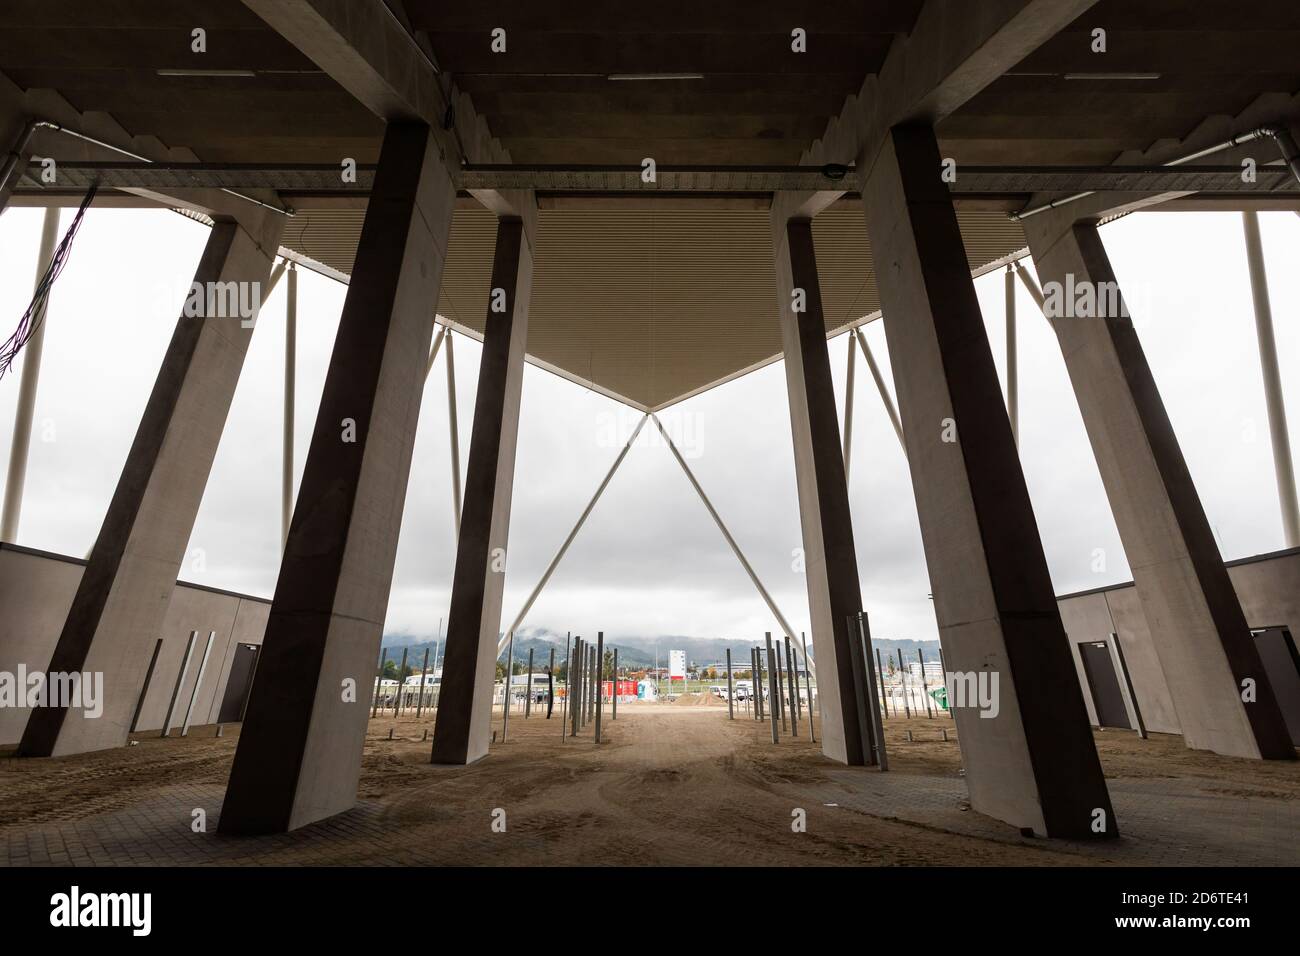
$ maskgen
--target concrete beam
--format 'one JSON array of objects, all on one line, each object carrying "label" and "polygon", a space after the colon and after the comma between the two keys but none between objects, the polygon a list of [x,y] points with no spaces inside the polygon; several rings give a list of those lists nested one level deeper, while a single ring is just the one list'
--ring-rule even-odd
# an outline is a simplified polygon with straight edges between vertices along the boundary
[{"label": "concrete beam", "polygon": [[933,130],[922,125],[894,128],[869,171],[864,200],[885,317],[884,322],[945,661],[951,671],[998,684],[995,710],[956,700],[955,716],[974,809],[1040,835],[1082,839],[1117,835],[1114,817],[1070,655],[955,214],[940,177],[941,159]]},{"label": "concrete beam", "polygon": [[465,494],[449,615],[442,688],[432,750],[433,763],[464,765],[486,756],[490,737],[490,714],[500,626],[533,262],[533,249],[522,220],[505,218],[499,222],[465,486]]},{"label": "concrete beam", "polygon": [[425,125],[391,123],[385,135],[374,192],[366,216],[294,512],[258,666],[220,820],[222,833],[252,834],[289,831],[354,806],[367,721],[365,692],[380,645],[411,463],[424,376],[455,193]]},{"label": "concrete beam", "polygon": [[[912,122],[935,126],[1094,5],[1096,0],[943,0],[926,0],[910,36],[896,38],[878,74],[869,74],[856,96],[849,97],[839,115],[831,120],[825,132],[802,156],[799,165],[854,164],[864,172],[892,126]],[[843,191],[824,191],[783,194],[774,202],[774,211],[787,218],[812,217],[843,195]]]},{"label": "concrete beam", "polygon": [[[1295,753],[1180,447],[1095,224],[1076,222],[1072,206],[1027,219],[1025,227],[1046,300],[1046,313],[1056,333],[1156,649],[1188,747],[1239,757],[1294,759]],[[1065,288],[1092,289],[1109,308],[1095,317],[1079,316],[1061,300]],[[1242,681],[1249,679],[1258,685],[1254,703],[1242,703]]]},{"label": "concrete beam", "polygon": [[824,754],[834,760],[854,766],[868,763],[867,743],[861,739],[848,617],[862,610],[845,468],[811,228],[808,220],[773,221],[775,272],[789,402],[808,594],[822,711]]},{"label": "concrete beam", "polygon": [[[254,328],[237,314],[180,316],[97,538],[47,669],[54,672],[103,672],[105,690],[104,712],[98,719],[88,719],[79,711],[50,707],[33,709],[18,750],[24,756],[54,756],[124,746],[152,650],[171,597]],[[194,283],[237,283],[245,302],[253,302],[251,284],[267,284],[283,219],[266,212],[260,232],[226,220],[214,224],[194,277]]]}]

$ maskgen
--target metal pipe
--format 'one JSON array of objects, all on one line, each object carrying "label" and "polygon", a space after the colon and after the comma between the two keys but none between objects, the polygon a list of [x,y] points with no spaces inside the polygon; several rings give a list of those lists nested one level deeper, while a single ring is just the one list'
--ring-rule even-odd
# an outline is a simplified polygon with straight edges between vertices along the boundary
[{"label": "metal pipe", "polygon": [[580,677],[582,654],[582,640],[580,636],[574,639],[573,649],[566,672],[566,703],[568,707],[571,726],[570,736],[576,736],[579,730],[580,718]]},{"label": "metal pipe", "polygon": [[618,649],[614,647],[612,664],[613,668],[611,701],[612,707],[612,715],[611,719],[617,720],[618,687],[619,681],[618,670]]},{"label": "metal pipe", "polygon": [[1005,315],[1006,323],[1006,398],[1009,421],[1014,441],[1019,445],[1018,412],[1018,360],[1015,289],[1014,267],[1009,264],[1004,276]]},{"label": "metal pipe", "polygon": [[511,701],[511,693],[513,662],[513,631],[509,636],[508,647],[506,659],[503,701],[503,724],[501,742],[506,743],[508,730],[508,719]]},{"label": "metal pipe", "polygon": [[459,541],[462,507],[459,445],[453,347],[453,341],[449,328],[445,336],[447,379],[449,432],[455,540]]},{"label": "metal pipe", "polygon": [[289,262],[288,267],[284,372],[282,459],[282,551],[287,543],[293,508],[295,400],[296,390],[296,341],[298,294],[298,275],[296,263]]},{"label": "metal pipe", "polygon": [[386,647],[381,649],[381,653],[374,685],[374,692],[372,704],[372,719],[377,716],[379,707],[380,693],[382,686],[382,679],[383,667],[386,661]]},{"label": "metal pipe", "polygon": [[808,686],[809,699],[808,712],[808,718],[810,741],[816,743],[814,721],[814,692],[812,682],[813,674],[809,668],[809,660],[807,650],[806,633],[800,632],[805,664],[805,679]]},{"label": "metal pipe", "polygon": [[404,682],[406,675],[406,667],[408,658],[409,648],[404,648],[402,656],[401,664],[398,671],[397,686],[395,697],[395,702],[394,717],[400,716],[401,705]]},{"label": "metal pipe", "polygon": [[1043,293],[1034,279],[1027,270],[1018,264],[1016,264],[1015,271],[1021,282],[1035,302],[1039,309],[1046,317],[1045,299]]},{"label": "metal pipe", "polygon": [[[16,543],[23,501],[36,397],[42,363],[45,322],[49,301],[48,294],[31,319],[34,326],[24,350],[20,382],[0,526],[0,540]],[[45,209],[38,255],[34,289],[39,289],[51,265],[58,239],[59,209],[52,207]]]},{"label": "metal pipe", "polygon": [[[790,720],[791,737],[798,737],[798,717],[796,705],[796,691],[794,683],[794,665],[792,659],[789,635],[785,635],[784,640],[786,687],[789,697],[788,707]],[[780,653],[780,647],[778,643],[778,658]]]},{"label": "metal pipe", "polygon": [[547,710],[546,719],[550,719],[553,712],[553,705],[555,689],[555,646],[549,647],[549,659],[547,667],[548,680],[547,701]]},{"label": "metal pipe", "polygon": [[728,716],[729,720],[734,720],[734,686],[732,670],[732,661],[731,650],[729,647],[726,651],[727,679],[728,697]]},{"label": "metal pipe", "polygon": [[565,664],[566,676],[565,698],[562,703],[561,735],[562,741],[566,738],[570,707],[569,702],[572,695],[573,675],[572,656],[570,650],[571,632],[566,634]]},{"label": "metal pipe", "polygon": [[432,371],[439,349],[448,330],[446,327],[439,326],[437,335],[435,336],[427,362],[425,379],[427,380]]},{"label": "metal pipe", "polygon": [[574,540],[617,470],[627,455],[649,416],[648,412],[639,422],[602,480],[573,527],[545,570],[541,578],[526,600],[510,627],[511,632],[519,627]]},{"label": "metal pipe", "polygon": [[907,452],[906,445],[900,419],[893,400],[889,392],[879,368],[860,328],[855,330],[858,345],[862,351],[887,413],[906,458]]},{"label": "metal pipe", "polygon": [[1300,547],[1300,505],[1297,500],[1296,482],[1278,360],[1270,296],[1258,216],[1254,211],[1244,211],[1242,215],[1246,249],[1253,299],[1259,355],[1269,426],[1276,482],[1286,548]]},{"label": "metal pipe", "polygon": [[[1160,165],[1167,166],[1178,166],[1194,162],[1198,159],[1234,148],[1265,137],[1273,138],[1277,142],[1285,160],[1300,181],[1300,154],[1288,132],[1283,129],[1260,128],[1204,149],[1178,157]],[[1096,194],[1096,190],[1082,192],[1014,213],[1009,213],[1007,217],[1013,221],[1020,221],[1078,201]]]},{"label": "metal pipe", "polygon": [[422,714],[423,700],[425,691],[429,657],[429,650],[426,646],[422,664],[421,676],[417,701],[417,709],[416,716],[418,720]]},{"label": "metal pipe", "polygon": [[601,743],[601,733],[603,709],[603,674],[604,648],[603,631],[598,631],[596,651],[596,665],[594,673],[596,678],[594,682],[595,691],[594,696],[595,705],[594,724],[594,737],[597,744]]},{"label": "metal pipe", "polygon": [[771,735],[773,744],[779,743],[778,719],[779,703],[779,688],[776,675],[777,663],[775,659],[771,635],[768,631],[765,635],[768,671],[768,692],[773,705],[769,709]]},{"label": "metal pipe", "polygon": [[911,713],[910,703],[908,699],[908,692],[905,669],[901,649],[899,647],[897,654],[899,669],[899,674],[906,717],[911,718]]},{"label": "metal pipe", "polygon": [[527,720],[531,715],[531,705],[533,694],[532,675],[534,663],[534,648],[530,648],[528,656],[527,685],[524,716]]}]

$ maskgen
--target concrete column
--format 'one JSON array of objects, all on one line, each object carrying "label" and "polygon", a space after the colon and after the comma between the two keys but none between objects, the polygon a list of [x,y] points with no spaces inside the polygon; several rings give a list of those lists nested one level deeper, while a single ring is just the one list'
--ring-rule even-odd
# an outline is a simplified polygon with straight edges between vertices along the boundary
[{"label": "concrete column", "polygon": [[1300,511],[1278,360],[1267,274],[1257,212],[1245,211],[1242,216],[1254,307],[1261,371],[1270,431],[1271,444],[1286,548],[1300,547]]},{"label": "concrete column", "polygon": [[[3,509],[0,515],[0,541],[16,542],[19,528],[35,403],[43,353],[47,300],[32,317],[35,328],[22,352],[22,368],[7,477],[4,489]],[[34,285],[38,288],[50,266],[58,239],[59,206],[45,208]]]},{"label": "concrete column", "polygon": [[[1057,336],[1153,640],[1188,747],[1240,757],[1294,759],[1295,753],[1213,535],[1095,224],[1074,223],[1066,209],[1028,219],[1024,227],[1043,287],[1045,310]],[[1075,295],[1092,293],[1105,316],[1089,317]],[[1248,705],[1241,700],[1243,680],[1255,680],[1257,699]]]},{"label": "concrete column", "polygon": [[866,756],[857,718],[848,617],[862,609],[843,452],[832,380],[811,226],[807,219],[773,222],[775,272],[789,400],[809,604],[822,709],[823,753],[831,759],[851,765],[864,765]]},{"label": "concrete column", "polygon": [[1019,439],[1018,362],[1016,295],[1016,283],[1013,265],[1008,265],[1004,277],[1006,353],[1006,401],[1008,416],[1013,437],[1017,444]]},{"label": "concrete column", "polygon": [[219,826],[224,833],[255,834],[291,830],[354,806],[367,722],[362,698],[348,693],[349,683],[366,679],[381,640],[411,462],[423,381],[455,193],[426,125],[394,122],[387,128],[311,442],[263,644]]},{"label": "concrete column", "polygon": [[444,667],[444,690],[434,734],[432,762],[444,764],[468,764],[486,755],[490,738],[489,716],[500,625],[532,271],[531,238],[520,220],[505,218],[499,222],[471,439],[448,625],[448,639]]},{"label": "concrete column", "polygon": [[[997,709],[969,700],[957,712],[959,735],[974,809],[1039,834],[1074,839],[1118,834],[1059,613],[951,199],[940,175],[942,162],[933,131],[927,127],[892,128],[868,168],[864,205],[881,294],[886,332],[941,640],[951,667],[983,685]],[[1095,820],[1104,820],[1104,832],[1093,830]]]},{"label": "concrete column", "polygon": [[[48,666],[49,672],[101,672],[104,676],[104,711],[97,719],[86,719],[81,711],[39,707],[31,712],[18,752],[26,756],[54,756],[124,746],[152,650],[163,623],[253,331],[239,309],[261,301],[284,222],[280,215],[251,211],[243,222],[219,221],[212,228],[193,280],[204,293],[188,297],[164,356],[160,370]],[[236,289],[235,297],[214,291]]]},{"label": "concrete column", "polygon": [[288,267],[284,369],[282,452],[282,550],[288,536],[293,506],[295,401],[296,391],[296,355],[298,280],[297,263],[290,261]]}]

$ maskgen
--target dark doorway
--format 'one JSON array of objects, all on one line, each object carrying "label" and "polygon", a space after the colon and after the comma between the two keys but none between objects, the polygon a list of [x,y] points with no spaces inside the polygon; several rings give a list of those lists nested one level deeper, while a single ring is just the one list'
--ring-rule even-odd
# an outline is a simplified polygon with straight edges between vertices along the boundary
[{"label": "dark doorway", "polygon": [[232,723],[242,721],[260,649],[257,645],[241,643],[237,645],[220,711],[217,719],[218,723]]},{"label": "dark doorway", "polygon": [[1091,692],[1099,726],[1127,729],[1132,729],[1108,645],[1105,641],[1079,643],[1079,650]]},{"label": "dark doorway", "polygon": [[1300,747],[1300,656],[1290,631],[1282,626],[1253,631],[1261,661],[1282,713],[1293,744]]}]

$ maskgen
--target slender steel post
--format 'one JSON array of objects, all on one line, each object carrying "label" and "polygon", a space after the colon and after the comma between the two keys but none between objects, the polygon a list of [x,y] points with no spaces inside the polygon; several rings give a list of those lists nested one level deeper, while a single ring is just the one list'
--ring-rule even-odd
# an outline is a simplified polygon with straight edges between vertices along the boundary
[{"label": "slender steel post", "polygon": [[[24,348],[19,388],[0,528],[0,541],[16,542],[21,513],[29,453],[36,395],[41,368],[48,301],[48,297],[32,317],[33,330]],[[60,208],[52,206],[45,209],[38,255],[34,288],[39,288],[52,262],[56,247]]]},{"label": "slender steel post", "polygon": [[437,334],[434,339],[431,349],[426,368],[426,382],[432,371],[439,350],[447,331],[446,327],[439,326]]},{"label": "slender steel post", "polygon": [[378,713],[382,680],[383,667],[386,660],[386,646],[381,651],[374,688],[373,704],[371,717],[375,718]]},{"label": "slender steel post", "polygon": [[798,677],[799,665],[798,653],[791,641],[791,636],[787,634],[784,639],[787,649],[787,657],[792,669],[794,678],[794,693],[791,701],[795,723],[801,721],[803,708],[799,693],[799,681]]},{"label": "slender steel post", "polygon": [[595,701],[594,734],[596,744],[601,743],[601,733],[603,706],[603,674],[604,648],[603,631],[598,631],[596,651],[595,686]]},{"label": "slender steel post", "polygon": [[572,656],[570,650],[571,632],[566,632],[565,662],[565,696],[562,703],[561,735],[562,741],[566,738],[570,709],[568,705],[572,695],[573,681],[573,673]]},{"label": "slender steel post", "polygon": [[728,714],[729,720],[734,720],[734,685],[732,671],[732,655],[731,650],[729,647],[726,651],[727,679],[728,697]]},{"label": "slender steel post", "polygon": [[176,682],[165,716],[160,737],[167,737],[170,729],[172,719],[177,701],[191,658],[197,637],[198,632],[191,630],[182,664],[178,674]]},{"label": "slender steel post", "polygon": [[[797,696],[794,676],[796,667],[792,657],[789,635],[784,635],[786,684],[789,698],[790,729],[792,737],[798,737],[798,723]],[[780,648],[778,644],[778,656],[780,656]]]},{"label": "slender steel post", "polygon": [[282,551],[287,541],[293,508],[294,469],[294,440],[296,384],[296,348],[298,293],[298,275],[296,263],[291,260],[288,265],[284,375],[282,457]]},{"label": "slender steel post", "polygon": [[531,714],[531,705],[533,693],[532,678],[532,674],[534,662],[534,649],[530,647],[528,657],[527,692],[525,702],[525,719],[529,718]]},{"label": "slender steel post", "polygon": [[461,523],[462,503],[457,409],[454,363],[453,340],[449,327],[445,335],[447,380],[450,459],[452,475],[452,487],[455,539],[459,541]]},{"label": "slender steel post", "polygon": [[900,647],[897,654],[905,713],[906,717],[910,719],[911,715],[910,703],[908,699],[908,688],[906,678],[906,672]]},{"label": "slender steel post", "polygon": [[883,681],[878,685],[876,671],[873,665],[871,642],[866,628],[865,614],[859,614],[859,635],[862,646],[862,654],[867,674],[870,698],[868,702],[871,718],[872,742],[875,755],[875,762],[881,772],[888,771],[888,763],[881,711],[881,698],[884,693],[878,693],[878,687],[883,691]]},{"label": "slender steel post", "polygon": [[397,687],[395,698],[395,702],[394,717],[400,716],[402,696],[404,685],[409,648],[404,648],[403,651],[401,664],[398,670]]},{"label": "slender steel post", "polygon": [[619,683],[618,649],[614,647],[613,652],[612,699],[612,714],[611,719],[617,720],[617,710]]},{"label": "slender steel post", "polygon": [[895,431],[901,447],[906,458],[907,450],[899,416],[895,404],[873,355],[860,328],[856,330],[856,337],[876,386],[887,414]]},{"label": "slender steel post", "polygon": [[784,696],[784,683],[783,662],[779,637],[774,643],[776,668],[775,669],[775,680],[777,691],[777,712],[783,732],[788,731],[788,706]]},{"label": "slender steel post", "polygon": [[851,462],[852,432],[854,401],[855,366],[856,350],[854,343],[854,334],[851,330],[848,337],[846,382],[845,397],[843,447],[843,453],[846,483],[848,482]]},{"label": "slender steel post", "polygon": [[215,631],[210,631],[200,663],[184,718],[181,737],[187,736],[193,712],[203,680],[215,637]]},{"label": "slender steel post", "polygon": [[890,717],[889,706],[889,698],[885,691],[884,682],[884,670],[881,661],[881,656],[878,647],[874,652],[876,663],[876,668],[880,681],[881,697],[884,708],[884,713],[886,718]]},{"label": "slender steel post", "polygon": [[1018,416],[1018,366],[1017,321],[1015,293],[1015,278],[1013,265],[1008,265],[1004,277],[1005,314],[1006,320],[1006,399],[1009,419],[1013,438],[1018,446],[1019,439]]},{"label": "slender steel post", "polygon": [[429,657],[429,650],[426,646],[422,664],[421,676],[417,701],[417,709],[416,716],[418,720],[421,717],[427,677]]},{"label": "slender steel post", "polygon": [[546,719],[550,720],[553,712],[553,704],[555,692],[555,648],[552,646],[549,650],[549,659],[547,667],[548,678],[547,709]]},{"label": "slender steel post", "polygon": [[1034,300],[1040,311],[1044,310],[1045,304],[1045,300],[1042,292],[1033,277],[1029,275],[1028,271],[1018,264],[1015,271],[1022,284]]},{"label": "slender steel post", "polygon": [[921,670],[922,696],[924,700],[926,708],[927,718],[933,718],[925,671],[925,664],[922,649],[918,647],[917,652]]},{"label": "slender steel post", "polygon": [[1255,211],[1244,211],[1242,215],[1254,307],[1260,364],[1266,403],[1279,504],[1282,520],[1285,548],[1300,548],[1300,506],[1297,502],[1297,490],[1278,360],[1270,296],[1258,216]]},{"label": "slender steel post", "polygon": [[509,636],[507,655],[505,667],[505,679],[503,701],[503,723],[501,739],[502,743],[506,742],[508,733],[508,720],[512,698],[513,642],[513,631]]},{"label": "slender steel post", "polygon": [[597,702],[599,698],[600,662],[595,649],[593,645],[589,648],[590,658],[588,697],[588,719],[593,721],[596,717]]},{"label": "slender steel post", "polygon": [[808,713],[808,718],[810,741],[816,744],[814,721],[814,689],[812,683],[812,673],[807,652],[806,634],[801,631],[801,639],[805,664],[805,679],[808,685],[809,696]]},{"label": "slender steel post", "polygon": [[569,718],[571,722],[571,729],[570,736],[577,736],[580,728],[581,700],[581,684],[582,640],[580,636],[574,639],[573,650],[570,656],[566,679],[566,701],[569,705]]},{"label": "slender steel post", "polygon": [[770,710],[770,725],[773,744],[779,743],[778,718],[778,708],[775,703],[779,695],[779,688],[777,681],[776,670],[777,666],[770,632],[765,634],[768,670],[769,693],[774,702],[773,706]]}]

